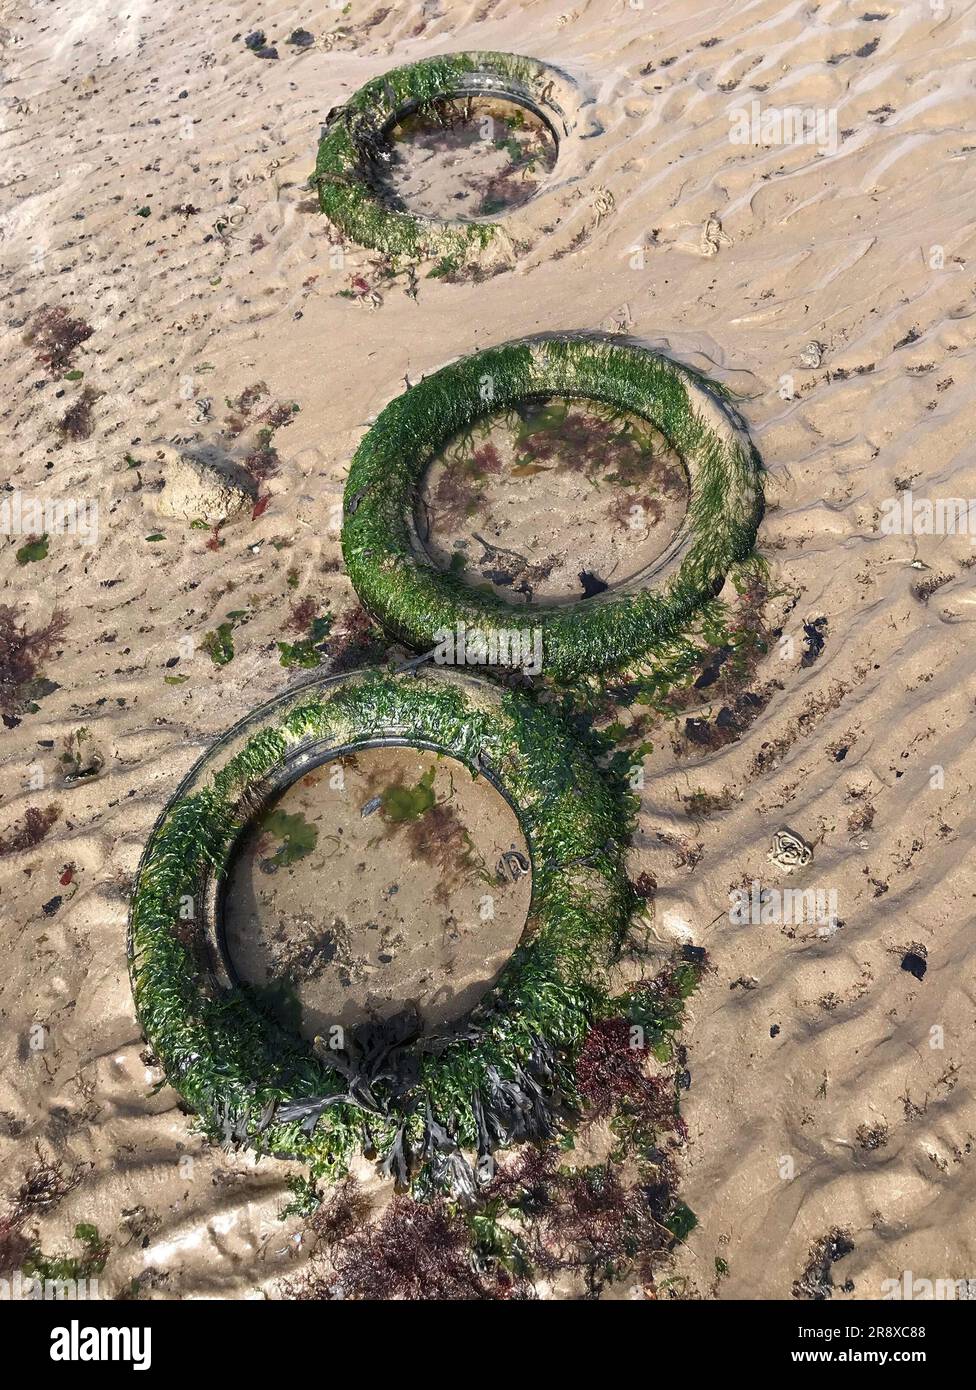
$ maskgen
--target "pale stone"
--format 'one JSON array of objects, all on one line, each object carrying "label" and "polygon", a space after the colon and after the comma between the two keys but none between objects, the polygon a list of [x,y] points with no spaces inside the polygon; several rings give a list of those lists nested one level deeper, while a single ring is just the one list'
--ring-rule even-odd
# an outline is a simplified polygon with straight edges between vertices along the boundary
[{"label": "pale stone", "polygon": [[204,449],[191,453],[167,447],[162,462],[163,488],[155,497],[155,509],[160,516],[192,521],[201,520],[211,525],[222,523],[239,514],[252,509],[257,498],[257,489],[253,480],[242,467],[212,451]]}]

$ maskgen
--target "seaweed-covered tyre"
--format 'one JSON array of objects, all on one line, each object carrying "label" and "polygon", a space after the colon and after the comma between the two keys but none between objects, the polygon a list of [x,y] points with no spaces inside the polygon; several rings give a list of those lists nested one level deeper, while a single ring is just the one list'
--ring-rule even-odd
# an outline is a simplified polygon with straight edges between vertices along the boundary
[{"label": "seaweed-covered tyre", "polygon": [[[621,809],[560,719],[515,692],[453,673],[401,674],[372,671],[310,684],[262,706],[223,737],[189,773],[152,831],[135,880],[129,927],[130,971],[138,1018],[169,1082],[198,1115],[210,1136],[309,1162],[317,1175],[340,1174],[354,1148],[380,1152],[387,1170],[404,1183],[423,1170],[426,1181],[459,1193],[477,1180],[462,1150],[476,1152],[482,1174],[491,1170],[491,1152],[500,1145],[553,1133],[558,1097],[573,1094],[572,1058],[592,1018],[606,1003],[605,972],[626,922],[631,897],[619,848],[625,835]],[[259,1008],[248,990],[227,978],[214,947],[222,886],[246,826],[282,788],[326,760],[379,741],[418,745],[448,754],[493,783],[515,810],[530,852],[532,888],[528,920],[521,941],[491,991],[459,1025],[415,1038],[370,1025],[346,1031],[341,1050],[317,1052]]]},{"label": "seaweed-covered tyre", "polygon": [[504,224],[487,221],[444,221],[396,209],[389,204],[380,187],[389,132],[403,116],[433,108],[438,100],[476,96],[500,98],[529,109],[545,123],[557,147],[573,127],[574,87],[561,72],[534,59],[515,54],[475,51],[436,57],[395,69],[368,82],[342,105],[330,112],[319,145],[314,176],[321,209],[344,234],[359,245],[414,260],[441,258],[460,267],[477,263],[498,269],[514,260],[513,243],[532,241],[536,225],[558,220],[557,212],[508,212]]},{"label": "seaweed-covered tyre", "polygon": [[[454,362],[428,376],[386,405],[354,454],[345,490],[342,547],[346,567],[362,603],[393,637],[420,651],[435,651],[447,661],[454,632],[466,633],[466,662],[504,666],[521,664],[517,654],[538,648],[520,628],[539,634],[543,672],[559,680],[631,668],[687,627],[699,609],[715,594],[730,567],[752,551],[762,511],[761,463],[742,422],[716,385],[686,366],[636,345],[589,337],[558,336],[529,339],[502,345]],[[590,398],[645,418],[662,433],[680,457],[688,475],[689,503],[683,522],[662,555],[624,586],[568,605],[513,606],[495,594],[474,589],[450,572],[437,569],[416,535],[412,520],[417,489],[433,456],[445,443],[491,411],[548,395]]]}]

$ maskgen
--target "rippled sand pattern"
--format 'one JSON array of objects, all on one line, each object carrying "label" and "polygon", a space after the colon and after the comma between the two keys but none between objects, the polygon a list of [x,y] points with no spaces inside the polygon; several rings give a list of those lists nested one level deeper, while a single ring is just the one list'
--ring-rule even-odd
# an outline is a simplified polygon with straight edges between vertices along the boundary
[{"label": "rippled sand pattern", "polygon": [[[697,749],[679,726],[655,733],[631,869],[658,877],[654,930],[663,946],[685,935],[708,948],[713,969],[691,1006],[684,1196],[700,1221],[679,1261],[693,1292],[712,1290],[716,1256],[729,1265],[716,1297],[788,1298],[817,1240],[844,1227],[855,1248],[834,1266],[835,1300],[876,1296],[890,1276],[976,1277],[976,1105],[973,1098],[973,642],[976,584],[970,536],[883,536],[882,502],[907,487],[917,496],[975,496],[973,4],[748,4],[744,6],[433,0],[335,10],[269,4],[259,21],[280,57],[263,60],[243,45],[255,19],[237,4],[9,7],[3,31],[2,412],[9,489],[100,501],[98,544],[52,534],[46,557],[16,563],[23,538],[0,538],[0,598],[36,629],[61,605],[68,620],[42,670],[55,687],[3,729],[0,834],[36,807],[61,807],[45,840],[0,858],[3,947],[0,1166],[13,1188],[39,1143],[92,1170],[41,1230],[45,1249],[63,1247],[79,1219],[111,1238],[110,1293],[140,1277],[156,1297],[255,1295],[300,1268],[304,1256],[277,1217],[290,1166],[204,1147],[146,1052],[134,1018],[124,955],[128,888],[151,825],[185,770],[218,733],[290,679],[276,648],[298,600],[342,616],[353,601],[339,561],[338,510],[346,464],[369,419],[410,380],[465,352],[532,331],[599,327],[636,334],[734,388],[769,470],[762,543],[772,566],[777,639],[756,675],[770,702],[745,734],[716,753]],[[307,186],[320,122],[358,85],[397,62],[472,46],[532,52],[581,81],[589,99],[554,172],[561,218],[509,274],[480,285],[384,280],[369,253],[334,245]],[[274,432],[259,507],[215,534],[156,514],[165,448],[259,437],[251,415],[228,434],[226,404],[256,383],[301,410]],[[766,860],[773,833],[787,824],[815,849],[801,883],[836,891],[841,927],[830,935],[728,921],[729,890],[742,884],[791,885]],[[732,143],[730,113],[754,102],[836,109],[837,149]],[[93,329],[64,370],[48,370],[22,336],[42,306],[62,306]],[[65,782],[60,754],[84,727],[101,750],[99,775]],[[679,800],[697,789],[728,795],[729,808],[695,824]],[[230,622],[235,657],[218,666],[202,643]],[[824,619],[822,654],[804,665],[804,624]],[[922,980],[900,966],[905,951],[928,953]],[[305,50],[285,42],[298,25],[316,35]],[[667,836],[701,848],[679,855]]]}]

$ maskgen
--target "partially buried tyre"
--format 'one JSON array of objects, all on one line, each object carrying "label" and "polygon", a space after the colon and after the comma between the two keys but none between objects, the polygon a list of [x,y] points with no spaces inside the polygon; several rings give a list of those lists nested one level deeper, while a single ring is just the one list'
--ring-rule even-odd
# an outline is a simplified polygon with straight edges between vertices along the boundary
[{"label": "partially buried tyre", "polygon": [[[449,664],[523,665],[528,650],[544,674],[561,680],[633,668],[662,644],[681,633],[719,589],[728,570],[752,551],[763,507],[761,463],[742,422],[719,387],[686,366],[632,343],[581,336],[549,336],[509,343],[451,363],[419,381],[384,408],[354,454],[345,490],[342,546],[346,568],[363,604],[394,638]],[[555,396],[586,399],[645,420],[670,447],[686,477],[687,509],[661,552],[624,583],[571,603],[515,606],[486,585],[472,586],[450,567],[438,567],[418,538],[414,517],[418,491],[434,456],[447,442],[473,429],[487,412]],[[455,633],[466,643],[466,655],[444,649]],[[522,629],[536,640],[514,640]]]},{"label": "partially buried tyre", "polygon": [[[378,1155],[386,1171],[405,1184],[423,1171],[424,1181],[460,1193],[490,1173],[494,1148],[554,1133],[561,1099],[573,1094],[573,1056],[592,1019],[606,1004],[605,972],[627,918],[631,894],[620,861],[625,832],[619,806],[560,720],[517,693],[452,673],[400,674],[372,671],[309,684],[261,707],[222,738],[188,774],[152,832],[138,870],[132,901],[129,937],[130,974],[139,1020],[167,1078],[214,1138],[309,1162],[316,1175],[340,1174],[356,1147]],[[432,749],[463,763],[474,777],[488,779],[513,808],[527,844],[532,896],[525,931],[494,986],[465,1018],[420,1036],[403,1018],[367,1024],[346,1033],[338,1047],[311,1047],[262,1008],[251,991],[230,979],[219,957],[221,894],[240,837],[278,791],[329,760],[380,742]]]},{"label": "partially buried tyre", "polygon": [[[395,69],[370,81],[327,117],[313,177],[323,211],[342,233],[359,245],[412,261],[439,258],[444,272],[477,265],[499,268],[514,261],[516,244],[525,246],[535,239],[542,225],[560,220],[555,206],[528,214],[510,210],[501,222],[491,216],[504,210],[505,198],[484,201],[466,217],[444,211],[444,215],[414,211],[389,185],[390,170],[396,163],[395,137],[420,120],[450,133],[465,119],[477,144],[456,162],[464,166],[478,150],[516,146],[531,122],[536,137],[528,150],[515,149],[513,173],[500,180],[497,191],[519,184],[522,198],[541,188],[540,173],[547,174],[574,122],[575,88],[560,71],[527,56],[496,52],[465,52],[428,59]],[[490,133],[479,141],[479,128]]]}]

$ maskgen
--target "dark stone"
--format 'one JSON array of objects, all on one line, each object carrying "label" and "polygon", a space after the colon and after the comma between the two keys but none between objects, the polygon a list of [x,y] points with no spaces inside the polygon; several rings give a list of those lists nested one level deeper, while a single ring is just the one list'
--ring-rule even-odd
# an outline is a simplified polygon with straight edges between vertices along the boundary
[{"label": "dark stone", "polygon": [[578,576],[583,589],[584,597],[589,597],[597,595],[604,592],[609,588],[608,584],[589,571],[581,570]]},{"label": "dark stone", "polygon": [[909,951],[903,957],[901,963],[901,969],[912,975],[919,981],[923,979],[927,969],[927,962],[922,956],[915,952]]},{"label": "dark stone", "polygon": [[732,653],[732,647],[723,644],[713,655],[693,685],[695,689],[704,689],[713,684],[718,677],[724,663]]}]

